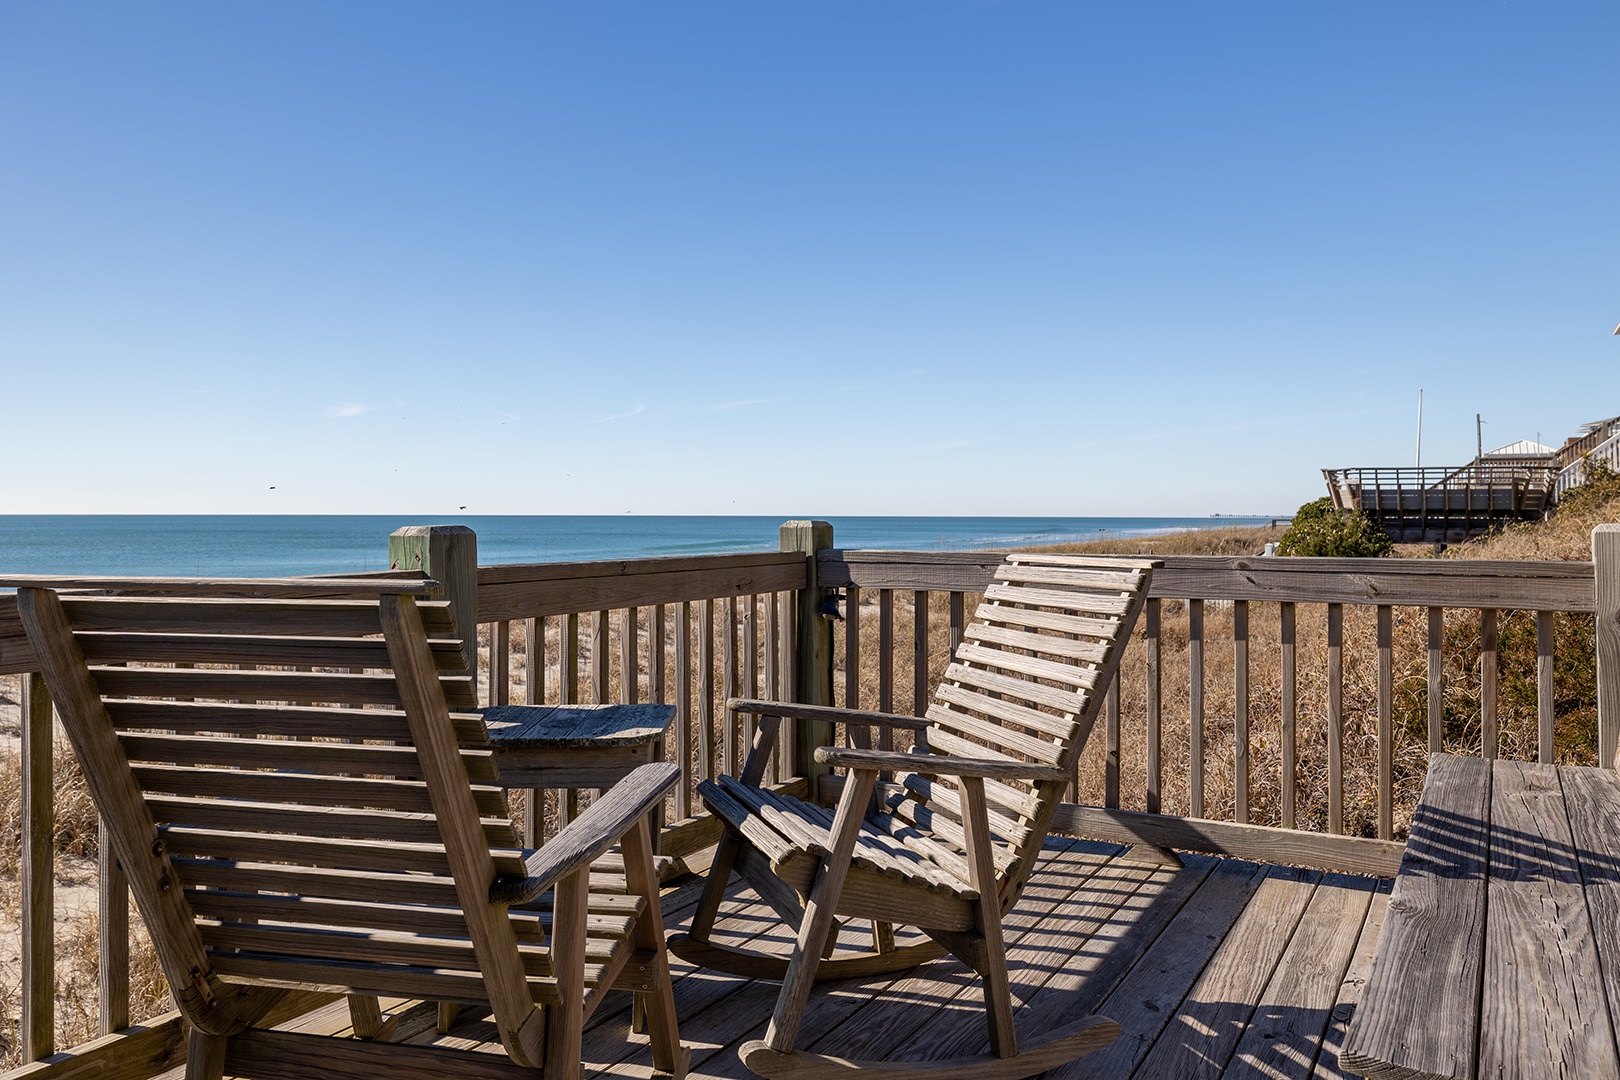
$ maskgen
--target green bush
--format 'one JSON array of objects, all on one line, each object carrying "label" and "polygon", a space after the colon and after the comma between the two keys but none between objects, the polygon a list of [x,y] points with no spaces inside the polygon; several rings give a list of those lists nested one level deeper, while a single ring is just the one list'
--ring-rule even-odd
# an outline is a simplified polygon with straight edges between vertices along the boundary
[{"label": "green bush", "polygon": [[1330,498],[1324,497],[1299,507],[1291,525],[1279,542],[1277,553],[1284,556],[1333,557],[1380,557],[1393,551],[1393,543],[1364,513],[1357,511],[1338,512],[1333,508]]}]

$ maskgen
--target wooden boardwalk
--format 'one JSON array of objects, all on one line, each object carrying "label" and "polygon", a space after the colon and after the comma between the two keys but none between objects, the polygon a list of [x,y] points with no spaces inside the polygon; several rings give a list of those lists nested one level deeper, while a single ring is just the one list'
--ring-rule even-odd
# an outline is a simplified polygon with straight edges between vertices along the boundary
[{"label": "wooden boardwalk", "polygon": [[[1098,1011],[1120,1022],[1125,1034],[1104,1050],[1046,1075],[1094,1080],[1213,1077],[1340,1078],[1336,1055],[1367,972],[1387,902],[1390,881],[1197,856],[1180,870],[1124,859],[1118,846],[1053,838],[1039,870],[1006,923],[1018,1028],[1031,1033],[1076,1016]],[[824,984],[813,994],[798,1045],[843,1056],[917,1060],[981,1052],[988,1049],[978,982],[948,957],[894,977]],[[744,1041],[762,1036],[778,986],[695,969],[675,959],[675,991],[682,1041],[693,1050],[693,1077],[749,1078],[736,1053]],[[627,1036],[628,994],[622,1002],[605,1002],[585,1037],[586,1076],[645,1077],[652,1075],[644,1040]],[[720,941],[788,944],[788,938],[753,894],[738,886],[722,914]],[[688,883],[666,894],[667,919],[676,928],[688,918],[698,892]],[[494,1040],[489,1021],[469,1016],[446,1037],[463,1046]],[[340,1006],[306,1018],[299,1026],[332,1030],[345,1026],[348,1012]],[[843,931],[852,945],[866,927],[852,924]]]}]

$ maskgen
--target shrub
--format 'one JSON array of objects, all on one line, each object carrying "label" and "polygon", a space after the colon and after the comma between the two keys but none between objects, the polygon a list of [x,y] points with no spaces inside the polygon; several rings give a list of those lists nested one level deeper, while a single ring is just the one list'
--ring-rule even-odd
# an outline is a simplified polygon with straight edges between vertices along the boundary
[{"label": "shrub", "polygon": [[1334,509],[1329,498],[1324,497],[1299,507],[1290,528],[1283,534],[1277,553],[1284,556],[1335,557],[1381,557],[1392,552],[1393,542],[1359,509],[1340,513]]}]

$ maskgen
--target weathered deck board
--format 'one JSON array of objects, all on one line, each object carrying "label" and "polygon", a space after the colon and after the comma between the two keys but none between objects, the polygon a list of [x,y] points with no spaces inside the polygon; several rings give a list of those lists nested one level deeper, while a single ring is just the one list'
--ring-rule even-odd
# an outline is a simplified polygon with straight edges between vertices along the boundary
[{"label": "weathered deck board", "polygon": [[[1485,881],[1489,855],[1486,822],[1492,778],[1488,761],[1440,755],[1432,760],[1383,932],[1387,943],[1369,974],[1366,998],[1380,1004],[1375,1011],[1364,1011],[1344,1050],[1348,1064],[1362,1074],[1399,1076],[1418,1074],[1459,1077],[1474,1076],[1486,917]],[[1409,1018],[1420,1014],[1435,1018],[1430,1024],[1412,1025]]]},{"label": "weathered deck board", "polygon": [[1322,878],[1223,1075],[1230,1080],[1303,1080],[1310,1075],[1363,927],[1375,883],[1367,879],[1331,873]]},{"label": "weathered deck board", "polygon": [[1545,1062],[1562,1062],[1561,1075],[1571,1077],[1617,1076],[1620,1069],[1596,948],[1559,778],[1554,765],[1499,761],[1492,774],[1492,843],[1479,1043],[1479,1075],[1507,1079],[1547,1076]]},{"label": "weathered deck board", "polygon": [[[1388,881],[1192,855],[1181,869],[1135,862],[1111,844],[1055,838],[1007,924],[1017,1026],[1026,1041],[1062,1022],[1096,1012],[1120,1021],[1126,1034],[1102,1050],[1046,1075],[1055,1078],[1194,1076],[1340,1077],[1335,1054],[1364,983],[1388,899]],[[901,975],[818,985],[806,1011],[800,1045],[819,1051],[900,1061],[934,1059],[984,1051],[987,1043],[979,985],[947,956]],[[775,1004],[779,984],[702,971],[674,959],[674,989],[683,1042],[692,1049],[692,1077],[744,1080],[750,1076],[736,1055],[742,1042],[759,1036]],[[585,1076],[646,1078],[652,1075],[645,1037],[628,1035],[628,995],[620,993],[602,1003],[584,1037]],[[768,908],[739,884],[715,928],[719,941],[787,950],[792,940]],[[409,1040],[500,1050],[488,1017],[467,1009],[448,1036],[422,1024]],[[347,1031],[349,1015],[341,1002],[297,1022],[303,1030]],[[689,889],[666,892],[666,925],[678,926],[690,918],[696,894]],[[871,927],[858,920],[843,929],[844,946],[865,946]]]},{"label": "weathered deck board", "polygon": [[[1255,892],[1266,870],[1259,865],[1239,860],[1209,860],[1216,865],[1202,868],[1207,877],[1158,938],[1144,950],[1122,983],[1104,999],[1098,1011],[1122,1024],[1122,1035],[1109,1046],[1050,1074],[1054,1078],[1128,1078],[1151,1050],[1166,1026],[1176,1019],[1182,1001]],[[1125,938],[1120,946],[1136,952],[1144,943]],[[1180,873],[1196,873],[1200,868],[1195,862]]]},{"label": "weathered deck board", "polygon": [[1178,1010],[1177,1015],[1139,1067],[1137,1077],[1221,1077],[1227,1061],[1255,1011],[1255,1007],[1314,893],[1320,872],[1272,866]]},{"label": "weathered deck board", "polygon": [[1392,881],[1386,879],[1374,882],[1369,908],[1348,967],[1338,989],[1328,1027],[1323,1036],[1311,1080],[1352,1080],[1358,1076],[1344,1070],[1338,1059],[1348,1027],[1365,986],[1388,907]]}]

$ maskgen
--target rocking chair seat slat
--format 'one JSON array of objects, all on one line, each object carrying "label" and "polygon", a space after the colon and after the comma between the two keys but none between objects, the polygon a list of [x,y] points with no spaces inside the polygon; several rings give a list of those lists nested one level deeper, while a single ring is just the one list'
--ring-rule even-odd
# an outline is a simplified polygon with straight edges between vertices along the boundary
[{"label": "rocking chair seat slat", "polygon": [[[754,820],[768,824],[778,835],[770,845],[772,862],[786,862],[795,856],[813,862],[830,849],[831,812],[824,807],[763,789],[752,789],[759,804],[770,809],[769,815],[756,812]],[[965,880],[932,862],[919,852],[908,848],[889,834],[863,827],[852,858],[853,863],[890,877],[962,899],[975,899],[978,895]],[[720,799],[711,800],[715,785],[705,782],[697,790],[714,813],[725,819],[732,808]],[[743,804],[743,798],[735,798],[745,786],[729,777],[722,777],[718,785],[722,795],[733,796],[732,805]]]}]

